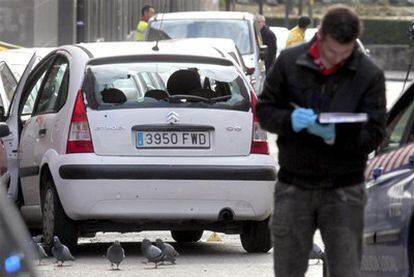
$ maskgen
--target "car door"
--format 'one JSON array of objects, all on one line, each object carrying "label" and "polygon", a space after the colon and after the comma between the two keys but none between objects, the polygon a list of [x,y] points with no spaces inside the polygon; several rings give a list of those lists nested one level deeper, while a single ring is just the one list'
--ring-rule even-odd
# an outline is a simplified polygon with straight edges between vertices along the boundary
[{"label": "car door", "polygon": [[[3,121],[8,110],[11,99],[17,86],[17,81],[10,69],[8,65],[4,62],[0,62],[0,120]],[[0,139],[0,175],[3,175],[7,170],[7,156],[5,146],[2,139]]]},{"label": "car door", "polygon": [[[10,184],[7,193],[8,198],[15,202],[19,202],[19,177],[18,179],[19,171],[19,151],[18,147],[19,143],[19,138],[21,127],[24,121],[24,116],[21,117],[22,107],[31,103],[25,103],[31,99],[25,96],[24,89],[27,81],[29,77],[34,75],[31,72],[35,65],[42,58],[35,52],[30,59],[21,77],[12,99],[7,117],[6,122],[10,130],[10,134],[2,139],[4,143],[7,155],[7,160],[8,170],[10,174]],[[23,94],[24,98],[21,98]]]},{"label": "car door", "polygon": [[[34,101],[34,105],[29,118],[27,119],[22,127],[20,143],[19,147],[20,151],[20,178],[23,195],[25,202],[25,206],[40,205],[39,184],[39,174],[40,168],[44,155],[48,149],[52,148],[53,136],[53,130],[55,126],[55,121],[59,120],[56,116],[56,112],[62,107],[66,98],[67,94],[69,75],[69,62],[67,58],[62,55],[57,54],[50,63],[37,73],[38,78],[35,78],[29,83],[27,88],[29,92],[28,98],[36,96]],[[28,105],[23,107],[24,111]]]}]

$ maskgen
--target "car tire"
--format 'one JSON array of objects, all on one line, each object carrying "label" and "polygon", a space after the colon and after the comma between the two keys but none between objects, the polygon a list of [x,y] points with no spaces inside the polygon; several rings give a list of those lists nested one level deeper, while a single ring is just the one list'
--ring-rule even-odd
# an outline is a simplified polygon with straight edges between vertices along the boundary
[{"label": "car tire", "polygon": [[77,226],[74,221],[67,217],[64,211],[52,179],[48,178],[43,192],[42,205],[43,241],[48,251],[50,251],[53,245],[53,237],[58,236],[61,242],[69,248],[72,253],[76,251],[78,236]]},{"label": "car tire", "polygon": [[247,252],[252,253],[264,253],[269,251],[272,247],[270,230],[268,225],[269,223],[269,218],[265,219],[267,220],[261,221],[252,221],[246,222],[240,235],[241,242],[242,246]]},{"label": "car tire", "polygon": [[177,242],[182,243],[193,243],[198,242],[201,238],[203,234],[203,230],[194,230],[190,231],[171,231],[172,238]]}]

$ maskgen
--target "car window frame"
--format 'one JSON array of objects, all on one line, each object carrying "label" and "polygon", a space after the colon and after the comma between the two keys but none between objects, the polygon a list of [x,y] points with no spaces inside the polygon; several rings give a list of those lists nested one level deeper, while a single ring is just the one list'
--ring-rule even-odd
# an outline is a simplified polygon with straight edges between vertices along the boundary
[{"label": "car window frame", "polygon": [[44,91],[44,88],[49,77],[51,73],[53,66],[57,63],[60,58],[62,58],[66,61],[67,65],[67,67],[62,78],[61,84],[67,77],[69,81],[70,67],[70,63],[69,59],[65,56],[61,54],[55,54],[52,63],[50,64],[45,76],[42,81],[42,83],[39,89],[32,112],[31,117],[46,114],[51,114],[56,113],[63,107],[64,103],[66,100],[61,103],[62,94],[64,94],[66,98],[67,98],[69,86],[67,86],[66,91],[66,93],[64,93],[60,92],[60,86],[59,89],[59,93],[56,98],[55,102],[53,105],[53,109],[44,111],[44,110],[39,111],[39,105],[41,97]]},{"label": "car window frame", "polygon": [[407,123],[402,134],[400,142],[398,147],[391,149],[388,148],[389,142],[394,129],[404,114],[414,103],[414,82],[398,100],[388,113],[387,116],[386,128],[387,134],[380,148],[379,153],[389,152],[394,151],[406,144],[410,142],[409,139],[410,135],[414,130],[414,107],[412,110]]},{"label": "car window frame", "polygon": [[[24,107],[29,97],[34,86],[38,81],[41,75],[46,74],[43,79],[41,83],[37,94],[35,99],[35,103],[36,103],[36,99],[43,85],[44,81],[47,76],[47,73],[49,69],[48,66],[54,61],[55,55],[51,55],[40,62],[39,63],[32,71],[29,76],[24,86],[22,95],[21,96],[19,100],[19,103],[17,115],[20,119],[21,118],[23,110]],[[32,117],[35,105],[34,103],[34,105],[30,115],[27,116]]]}]

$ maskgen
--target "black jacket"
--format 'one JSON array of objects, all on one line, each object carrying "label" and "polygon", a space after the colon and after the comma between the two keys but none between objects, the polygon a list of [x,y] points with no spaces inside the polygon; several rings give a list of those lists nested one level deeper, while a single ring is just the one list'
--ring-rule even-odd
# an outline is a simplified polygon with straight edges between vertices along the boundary
[{"label": "black jacket", "polygon": [[[328,188],[351,185],[362,182],[368,154],[374,150],[381,142],[385,134],[385,118],[386,112],[385,81],[383,72],[366,56],[357,49],[342,67],[334,74],[327,76],[323,76],[308,53],[309,43],[285,49],[280,55],[267,75],[262,93],[257,104],[257,115],[263,128],[278,135],[279,160],[280,170],[278,174],[279,180],[305,188]],[[292,130],[291,124],[292,102],[306,108],[311,108],[316,112],[359,112],[368,114],[369,122],[362,124],[336,124],[336,139],[334,145],[328,145],[319,137],[309,134],[306,130],[296,133]]]},{"label": "black jacket", "polygon": [[265,61],[265,67],[267,72],[269,71],[274,61],[276,56],[277,46],[277,42],[275,34],[271,31],[267,25],[266,25],[260,30],[263,42],[268,48],[268,57]]}]

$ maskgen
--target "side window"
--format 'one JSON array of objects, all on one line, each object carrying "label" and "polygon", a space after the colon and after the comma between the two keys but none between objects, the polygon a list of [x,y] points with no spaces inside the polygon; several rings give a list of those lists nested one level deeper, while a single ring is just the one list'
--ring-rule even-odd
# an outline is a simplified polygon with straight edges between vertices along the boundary
[{"label": "side window", "polygon": [[0,74],[2,85],[4,89],[6,98],[10,102],[13,96],[15,90],[17,86],[17,82],[13,74],[5,62],[0,62]]},{"label": "side window", "polygon": [[25,87],[25,91],[31,91],[25,95],[24,94],[22,104],[23,102],[23,106],[19,112],[20,116],[22,116],[26,118],[32,114],[35,103],[35,101],[42,83],[47,71],[48,67],[49,66],[44,66],[44,67],[39,70],[39,71],[35,73],[35,76],[26,89]]},{"label": "side window", "polygon": [[[391,124],[391,128],[388,129],[389,134],[389,138],[386,142],[383,148],[386,151],[391,151],[396,149],[403,143],[408,142],[404,138],[406,131],[407,127],[410,123],[414,109],[414,101],[408,107],[399,114]],[[413,136],[410,134],[409,140],[413,141]]]},{"label": "side window", "polygon": [[39,92],[38,98],[36,100],[35,108],[33,114],[38,115],[38,114],[51,113],[56,112],[59,106],[59,102],[60,95],[64,94],[66,95],[68,87],[68,76],[69,64],[66,58],[62,57],[58,57],[54,62],[50,68],[43,86]]}]

